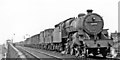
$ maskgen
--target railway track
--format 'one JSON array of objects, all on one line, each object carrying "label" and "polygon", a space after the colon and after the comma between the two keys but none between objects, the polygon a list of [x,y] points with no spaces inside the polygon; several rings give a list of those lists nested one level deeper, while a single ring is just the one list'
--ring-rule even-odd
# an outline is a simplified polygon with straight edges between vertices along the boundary
[{"label": "railway track", "polygon": [[72,57],[74,56],[70,57],[72,56],[61,55],[60,57],[60,55],[56,53],[54,53],[58,55],[56,55],[50,54],[46,52],[46,54],[44,50],[44,52],[40,51],[38,51],[38,49],[27,48],[23,47],[17,47],[22,53],[23,51],[23,53],[27,58],[29,60],[51,60],[49,59],[54,60],[118,60],[120,59],[116,59],[108,58],[109,59],[98,57],[92,57],[86,58],[82,58]]},{"label": "railway track", "polygon": [[17,47],[26,57],[27,60],[51,60],[49,59],[54,60],[64,60],[62,58],[54,56],[47,54],[36,51],[33,51],[27,50]]},{"label": "railway track", "polygon": [[26,57],[27,60],[33,60],[31,59],[38,60],[39,60],[37,57],[26,51],[22,49],[18,48]]}]

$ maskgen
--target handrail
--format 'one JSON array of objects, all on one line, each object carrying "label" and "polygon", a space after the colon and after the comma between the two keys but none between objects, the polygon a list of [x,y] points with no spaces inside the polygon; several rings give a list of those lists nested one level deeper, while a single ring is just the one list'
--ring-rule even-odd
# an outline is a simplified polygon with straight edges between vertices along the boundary
[{"label": "handrail", "polygon": [[26,58],[22,52],[21,52],[11,44],[10,45],[17,53],[20,58]]}]

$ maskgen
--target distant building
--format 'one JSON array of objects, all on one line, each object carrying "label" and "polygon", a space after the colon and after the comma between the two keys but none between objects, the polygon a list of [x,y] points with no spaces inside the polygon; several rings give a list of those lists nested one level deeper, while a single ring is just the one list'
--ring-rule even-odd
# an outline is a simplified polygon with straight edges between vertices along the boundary
[{"label": "distant building", "polygon": [[9,39],[7,40],[6,41],[6,46],[4,47],[8,48],[8,43],[13,43],[13,41]]},{"label": "distant building", "polygon": [[111,33],[111,38],[112,38],[114,42],[119,42],[120,40],[120,32],[114,32],[116,33]]},{"label": "distant building", "polygon": [[13,43],[13,41],[12,40],[8,40],[5,42],[9,43]]}]

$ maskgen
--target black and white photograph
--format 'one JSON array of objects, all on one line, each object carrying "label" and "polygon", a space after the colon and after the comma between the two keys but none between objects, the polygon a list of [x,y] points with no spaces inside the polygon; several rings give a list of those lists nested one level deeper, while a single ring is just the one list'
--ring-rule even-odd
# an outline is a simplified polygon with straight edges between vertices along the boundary
[{"label": "black and white photograph", "polygon": [[0,0],[0,59],[3,60],[120,60],[120,9],[120,0]]}]

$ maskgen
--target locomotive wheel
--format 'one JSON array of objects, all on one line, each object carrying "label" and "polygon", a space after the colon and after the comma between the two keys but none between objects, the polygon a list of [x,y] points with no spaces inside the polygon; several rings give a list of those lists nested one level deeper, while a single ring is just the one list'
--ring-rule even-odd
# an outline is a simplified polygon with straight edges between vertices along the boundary
[{"label": "locomotive wheel", "polygon": [[89,55],[88,48],[85,52],[85,57],[89,57]]},{"label": "locomotive wheel", "polygon": [[59,48],[60,52],[63,51],[63,48],[61,47]]},{"label": "locomotive wheel", "polygon": [[75,51],[75,56],[77,57],[81,54],[79,52]]},{"label": "locomotive wheel", "polygon": [[70,50],[70,54],[73,55],[73,51],[74,52],[72,47]]},{"label": "locomotive wheel", "polygon": [[55,52],[55,45],[53,45],[53,49]]},{"label": "locomotive wheel", "polygon": [[82,51],[78,48],[76,48],[75,51],[75,56],[76,56],[79,57],[77,56],[82,57]]},{"label": "locomotive wheel", "polygon": [[102,55],[105,59],[107,55],[107,53],[105,52],[103,52]]},{"label": "locomotive wheel", "polygon": [[96,57],[97,53],[93,52],[93,56]]}]

